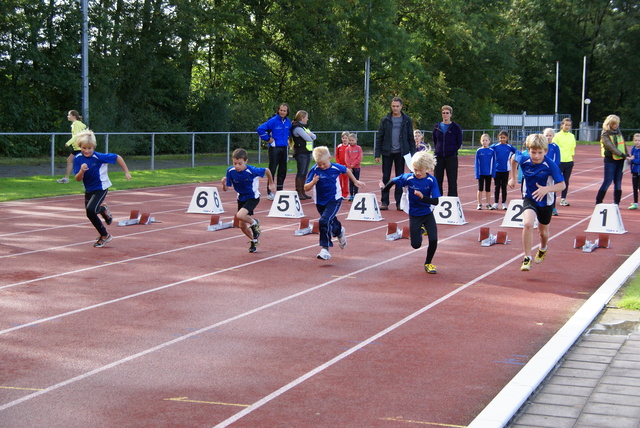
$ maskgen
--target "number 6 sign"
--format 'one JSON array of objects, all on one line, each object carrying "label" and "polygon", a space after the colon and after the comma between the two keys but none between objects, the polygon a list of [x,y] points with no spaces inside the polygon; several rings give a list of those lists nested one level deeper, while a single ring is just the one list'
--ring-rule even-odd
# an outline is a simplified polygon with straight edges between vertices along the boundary
[{"label": "number 6 sign", "polygon": [[197,187],[194,192],[187,213],[219,214],[224,212],[217,188],[215,187]]}]

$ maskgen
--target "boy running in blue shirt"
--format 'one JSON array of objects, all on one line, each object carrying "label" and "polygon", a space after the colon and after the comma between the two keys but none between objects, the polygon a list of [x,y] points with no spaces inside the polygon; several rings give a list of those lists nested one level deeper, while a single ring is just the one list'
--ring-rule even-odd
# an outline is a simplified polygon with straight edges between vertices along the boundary
[{"label": "boy running in blue shirt", "polygon": [[394,184],[399,187],[408,187],[408,210],[410,225],[410,236],[411,246],[415,249],[422,247],[423,228],[427,233],[429,244],[424,265],[425,271],[430,274],[437,274],[436,266],[431,263],[438,245],[437,226],[432,206],[438,204],[441,194],[435,177],[429,174],[435,169],[436,160],[432,152],[426,151],[418,151],[412,158],[413,173],[405,173],[390,180],[383,190],[388,191]]},{"label": "boy running in blue shirt", "polygon": [[114,219],[107,205],[103,203],[109,188],[112,184],[108,176],[108,164],[118,163],[124,171],[127,181],[131,180],[131,175],[126,164],[121,156],[112,153],[106,154],[95,151],[97,145],[94,133],[88,129],[77,134],[76,142],[81,150],[73,159],[74,174],[77,181],[82,181],[85,188],[85,204],[87,216],[100,235],[98,239],[93,245],[97,247],[103,247],[112,240],[112,236],[107,231],[98,215],[102,216],[109,226]]},{"label": "boy running in blue shirt", "polygon": [[531,267],[531,255],[534,223],[537,217],[538,223],[538,230],[540,237],[540,247],[536,254],[534,261],[539,264],[545,259],[549,237],[549,225],[552,215],[552,209],[555,198],[555,192],[561,192],[565,187],[564,178],[558,166],[546,156],[548,148],[547,139],[541,134],[532,134],[527,137],[525,144],[529,154],[518,153],[513,157],[510,177],[508,185],[511,189],[517,185],[517,165],[519,164],[523,174],[522,192],[523,198],[523,221],[524,227],[522,233],[523,248],[525,257],[521,266],[521,271],[529,271]]},{"label": "boy running in blue shirt", "polygon": [[248,158],[246,150],[242,149],[236,149],[232,154],[233,166],[228,168],[226,176],[221,179],[223,191],[227,191],[229,187],[233,187],[238,194],[237,199],[237,206],[238,210],[235,217],[239,220],[239,224],[242,231],[250,240],[249,252],[254,253],[257,251],[258,239],[261,233],[259,220],[252,218],[255,209],[260,201],[259,182],[259,178],[266,175],[268,180],[267,188],[269,189],[273,183],[273,178],[270,170],[265,168],[251,166],[247,164]]},{"label": "boy running in blue shirt", "polygon": [[328,249],[333,246],[332,237],[337,237],[341,249],[345,248],[346,242],[345,230],[336,216],[340,209],[342,201],[342,191],[339,181],[340,174],[346,174],[351,181],[359,188],[366,185],[355,178],[352,172],[343,165],[332,163],[329,149],[325,146],[320,146],[313,149],[312,155],[316,164],[309,172],[303,189],[308,193],[315,186],[316,190],[313,197],[318,211],[321,216],[319,220],[319,245],[322,247],[317,259],[328,260],[332,257]]}]

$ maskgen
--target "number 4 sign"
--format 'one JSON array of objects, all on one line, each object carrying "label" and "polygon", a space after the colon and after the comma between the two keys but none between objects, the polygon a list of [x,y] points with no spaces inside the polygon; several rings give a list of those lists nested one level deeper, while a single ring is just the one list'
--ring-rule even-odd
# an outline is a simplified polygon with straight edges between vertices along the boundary
[{"label": "number 4 sign", "polygon": [[194,192],[187,213],[219,214],[224,212],[217,188],[215,187],[197,187]]},{"label": "number 4 sign", "polygon": [[347,220],[381,221],[382,219],[376,197],[376,195],[372,193],[359,193],[355,195]]}]

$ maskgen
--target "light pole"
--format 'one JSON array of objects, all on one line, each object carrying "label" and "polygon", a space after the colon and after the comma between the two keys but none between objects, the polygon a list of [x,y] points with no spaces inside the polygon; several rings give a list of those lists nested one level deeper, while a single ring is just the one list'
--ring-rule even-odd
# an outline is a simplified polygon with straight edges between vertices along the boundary
[{"label": "light pole", "polygon": [[588,126],[589,120],[589,106],[591,102],[590,98],[586,98],[584,101],[584,103],[586,106],[586,122]]}]

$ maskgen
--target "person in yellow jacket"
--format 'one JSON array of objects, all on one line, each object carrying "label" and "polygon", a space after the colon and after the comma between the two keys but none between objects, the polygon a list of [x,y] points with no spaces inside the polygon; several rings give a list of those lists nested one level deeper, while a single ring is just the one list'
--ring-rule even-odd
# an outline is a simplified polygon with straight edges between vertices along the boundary
[{"label": "person in yellow jacket", "polygon": [[77,143],[77,134],[86,129],[86,125],[81,122],[82,118],[77,110],[72,110],[68,112],[67,120],[72,122],[71,127],[72,138],[64,145],[67,147],[71,147],[72,153],[68,156],[67,160],[66,175],[62,178],[57,180],[58,183],[62,183],[64,184],[69,183],[69,177],[73,169],[73,161],[75,156],[81,152],[81,150]]},{"label": "person in yellow jacket", "polygon": [[614,203],[619,204],[622,193],[622,181],[625,159],[633,159],[628,155],[623,136],[619,129],[620,118],[615,115],[609,115],[604,121],[602,126],[603,130],[601,134],[601,153],[604,160],[604,177],[603,182],[596,196],[596,204],[602,203],[608,189],[613,181],[614,186]]},{"label": "person in yellow jacket", "polygon": [[572,127],[572,122],[570,118],[564,118],[561,123],[561,129],[554,137],[552,141],[554,143],[560,148],[560,162],[559,166],[564,178],[565,183],[565,187],[561,194],[560,206],[569,206],[570,204],[566,199],[569,186],[569,181],[574,164],[573,157],[575,153],[576,141],[574,134],[570,132]]}]

